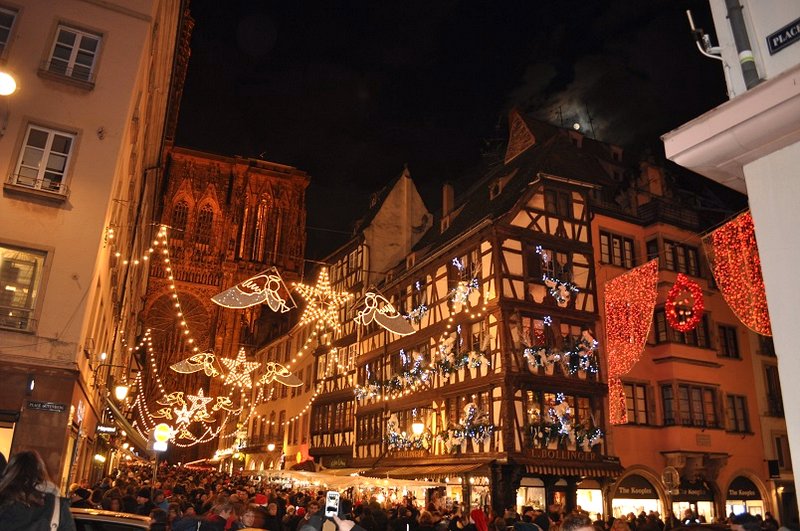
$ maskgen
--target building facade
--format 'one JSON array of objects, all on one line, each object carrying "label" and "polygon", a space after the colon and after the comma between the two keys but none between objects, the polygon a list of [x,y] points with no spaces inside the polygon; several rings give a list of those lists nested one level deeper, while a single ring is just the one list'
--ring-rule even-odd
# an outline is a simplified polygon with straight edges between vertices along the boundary
[{"label": "building facade", "polygon": [[154,200],[156,193],[177,40],[183,25],[191,23],[181,1],[33,2],[0,4],[3,30],[0,45],[4,70],[17,77],[18,92],[4,98],[0,147],[4,185],[0,203],[0,359],[2,426],[0,430],[0,449],[5,455],[32,448],[42,453],[52,478],[64,488],[70,480],[92,479],[102,472],[109,440],[96,429],[108,419],[105,402],[113,384],[126,384],[132,365],[122,340],[136,335],[136,321],[127,317],[139,311],[146,278],[142,270],[117,262],[115,256],[138,254],[149,245]]},{"label": "building facade", "polygon": [[[222,156],[171,146],[165,157],[164,192],[160,202],[162,226],[166,227],[170,261],[152,260],[142,319],[144,328],[150,329],[154,358],[140,361],[146,369],[142,378],[147,402],[151,407],[163,398],[164,390],[192,392],[203,389],[207,396],[221,394],[223,382],[203,372],[179,373],[169,368],[196,352],[213,352],[218,362],[222,358],[235,359],[243,346],[251,358],[257,346],[286,331],[288,323],[283,314],[273,312],[265,305],[256,305],[245,309],[227,308],[213,303],[211,297],[272,267],[278,267],[285,282],[299,279],[302,273],[305,242],[305,190],[309,182],[308,175],[295,168],[262,160]],[[206,445],[183,448],[174,456],[176,461],[188,461],[215,450],[216,441]],[[136,424],[144,433],[157,421],[139,411]],[[234,393],[232,399],[236,405],[245,406],[240,394]],[[234,432],[239,416],[228,416]],[[179,445],[193,442],[178,440]],[[248,406],[242,415],[250,415]]]}]

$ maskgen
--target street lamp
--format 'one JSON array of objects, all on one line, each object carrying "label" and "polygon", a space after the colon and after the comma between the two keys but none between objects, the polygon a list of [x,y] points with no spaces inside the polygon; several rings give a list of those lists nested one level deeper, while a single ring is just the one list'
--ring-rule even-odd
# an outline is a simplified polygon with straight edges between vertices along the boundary
[{"label": "street lamp", "polygon": [[418,420],[415,420],[412,424],[412,433],[416,436],[421,436],[424,431],[425,426],[424,423]]},{"label": "street lamp", "polygon": [[115,386],[114,392],[115,398],[119,401],[123,401],[127,397],[129,390],[129,386],[121,384]]},{"label": "street lamp", "polygon": [[268,443],[267,448],[267,449],[269,452],[273,452],[275,450],[276,446],[274,443]]},{"label": "street lamp", "polygon": [[12,75],[4,71],[0,71],[0,96],[8,96],[12,94],[16,91],[17,86],[16,81]]}]

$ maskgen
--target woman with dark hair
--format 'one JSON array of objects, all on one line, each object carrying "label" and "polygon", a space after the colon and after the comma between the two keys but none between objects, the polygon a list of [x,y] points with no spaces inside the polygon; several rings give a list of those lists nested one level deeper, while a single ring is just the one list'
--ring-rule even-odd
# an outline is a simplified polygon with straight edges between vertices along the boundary
[{"label": "woman with dark hair", "polygon": [[49,479],[44,462],[39,454],[34,451],[19,452],[11,457],[4,474],[0,480],[0,529],[7,531],[26,531],[34,529],[49,529],[55,523],[57,531],[76,531],[75,523],[69,511],[68,501],[60,497],[57,488]]}]

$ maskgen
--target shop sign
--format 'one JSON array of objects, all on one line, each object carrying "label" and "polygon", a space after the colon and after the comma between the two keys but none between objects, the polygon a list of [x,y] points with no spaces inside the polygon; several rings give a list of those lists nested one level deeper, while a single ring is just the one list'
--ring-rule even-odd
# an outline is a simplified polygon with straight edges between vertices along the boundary
[{"label": "shop sign", "polygon": [[117,427],[115,426],[103,425],[98,425],[96,429],[97,434],[98,433],[105,434],[110,434],[115,435],[117,432]]},{"label": "shop sign", "polygon": [[345,458],[341,457],[332,457],[328,462],[327,468],[344,468],[347,466],[347,462]]},{"label": "shop sign", "polygon": [[650,482],[638,474],[633,474],[624,478],[617,487],[615,498],[644,499],[659,499],[656,490]]},{"label": "shop sign", "polygon": [[728,489],[728,494],[727,498],[730,500],[761,500],[761,496],[758,490],[752,481],[747,478],[742,476],[737,476],[731,483]]},{"label": "shop sign", "polygon": [[592,452],[588,452],[576,450],[553,449],[541,448],[532,448],[532,457],[551,460],[580,461],[589,462],[599,461],[598,454]]},{"label": "shop sign", "polygon": [[681,481],[675,501],[713,501],[713,494],[707,485],[701,480],[693,482],[690,482],[685,479]]},{"label": "shop sign", "polygon": [[52,412],[55,413],[64,413],[67,409],[67,405],[63,403],[48,402],[44,401],[27,400],[27,409],[31,410]]}]

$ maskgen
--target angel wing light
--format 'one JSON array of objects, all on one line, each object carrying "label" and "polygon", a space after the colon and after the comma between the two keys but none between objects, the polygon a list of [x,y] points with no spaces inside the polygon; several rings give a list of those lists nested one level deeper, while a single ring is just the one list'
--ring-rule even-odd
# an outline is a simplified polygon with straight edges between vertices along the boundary
[{"label": "angel wing light", "polygon": [[284,313],[289,311],[296,306],[277,268],[273,267],[247,279],[224,291],[214,295],[211,299],[214,303],[227,308],[242,309],[266,302],[272,311]]},{"label": "angel wing light", "polygon": [[288,387],[298,387],[303,385],[303,382],[288,369],[279,363],[273,362],[266,362],[264,365],[264,373],[258,383],[262,385],[266,385],[276,381]]},{"label": "angel wing light", "polygon": [[391,303],[383,296],[377,293],[370,291],[365,294],[365,306],[355,317],[356,322],[365,325],[370,324],[373,320],[379,325],[385,329],[395,334],[402,336],[410,335],[416,332],[416,331],[407,319],[395,309]]},{"label": "angel wing light", "polygon": [[189,374],[197,372],[201,370],[205,372],[206,376],[215,377],[220,374],[215,365],[216,358],[214,354],[209,352],[205,352],[196,354],[187,359],[178,362],[170,366],[171,369],[177,372],[185,374]]}]

